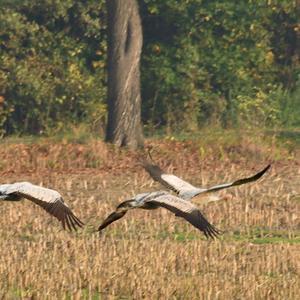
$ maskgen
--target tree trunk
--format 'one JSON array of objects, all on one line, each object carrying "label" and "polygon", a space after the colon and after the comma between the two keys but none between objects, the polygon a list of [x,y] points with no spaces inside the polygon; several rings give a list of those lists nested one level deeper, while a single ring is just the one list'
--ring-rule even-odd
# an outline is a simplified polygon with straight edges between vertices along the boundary
[{"label": "tree trunk", "polygon": [[142,45],[142,30],[137,1],[135,0],[106,0],[108,16],[108,121],[106,135],[106,141],[116,144],[118,146],[127,146],[133,149],[143,146],[143,137],[141,119],[140,69],[140,60]]}]

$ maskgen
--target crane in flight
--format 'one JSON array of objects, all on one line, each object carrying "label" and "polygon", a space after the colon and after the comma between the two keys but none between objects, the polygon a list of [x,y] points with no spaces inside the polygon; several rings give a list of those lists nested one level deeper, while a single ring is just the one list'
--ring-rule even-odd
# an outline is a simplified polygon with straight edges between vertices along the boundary
[{"label": "crane in flight", "polygon": [[185,200],[189,200],[201,194],[216,192],[228,188],[233,187],[256,181],[264,175],[271,165],[266,166],[265,168],[254,175],[244,178],[233,181],[233,182],[221,184],[214,186],[208,188],[196,187],[180,178],[172,174],[169,174],[163,171],[159,166],[149,162],[145,160],[141,161],[142,165],[152,178],[154,180],[160,182],[164,186],[169,189],[173,191],[180,197]]},{"label": "crane in flight", "polygon": [[[165,208],[172,212],[177,216],[183,218],[199,230],[202,231],[207,238],[216,238],[221,232],[211,224],[207,220],[197,207],[192,202],[187,201],[201,194],[216,192],[223,189],[244,184],[255,181],[262,177],[265,172],[270,168],[270,165],[266,166],[264,169],[252,176],[236,180],[232,182],[221,184],[207,188],[202,188],[196,187],[176,176],[172,174],[168,174],[161,169],[160,167],[145,160],[140,161],[143,166],[153,179],[161,183],[162,185],[175,192],[177,196],[173,195],[166,191],[159,191],[139,194],[131,199],[123,201],[117,206],[116,210],[109,215],[98,228],[99,232],[115,221],[123,217],[129,210],[137,208],[145,209],[149,210],[161,207]],[[149,154],[152,161],[150,153]]]},{"label": "crane in flight", "polygon": [[28,182],[17,182],[10,184],[4,184],[0,185],[0,200],[7,201],[19,201],[24,198],[29,200],[40,206],[44,209],[51,215],[57,218],[61,222],[64,229],[67,227],[70,231],[77,230],[77,227],[82,227],[84,224],[76,217],[68,206],[64,201],[61,195],[57,191],[32,184]]},{"label": "crane in flight", "polygon": [[175,216],[181,217],[191,224],[199,230],[203,232],[206,238],[216,238],[220,231],[210,224],[204,216],[200,211],[192,202],[186,201],[179,197],[175,196],[171,194],[166,191],[157,191],[153,192],[138,194],[134,198],[124,201],[117,206],[116,210],[107,217],[99,227],[97,231],[101,231],[113,222],[123,217],[127,212],[129,210],[137,208],[146,209],[148,210],[155,209],[162,207],[167,209],[175,214]]}]

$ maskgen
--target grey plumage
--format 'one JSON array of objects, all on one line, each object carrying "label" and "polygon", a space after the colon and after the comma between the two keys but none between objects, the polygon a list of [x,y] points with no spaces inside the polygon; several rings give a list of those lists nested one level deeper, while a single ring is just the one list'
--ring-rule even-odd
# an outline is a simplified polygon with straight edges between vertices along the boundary
[{"label": "grey plumage", "polygon": [[16,182],[18,183],[0,185],[0,200],[7,201],[19,201],[25,198],[31,201],[40,206],[44,209],[50,214],[55,217],[61,222],[64,229],[67,226],[69,230],[75,230],[79,227],[82,227],[83,223],[76,217],[68,206],[64,201],[61,195],[57,191],[32,184],[28,182]]},{"label": "grey plumage", "polygon": [[147,209],[155,209],[160,207],[164,207],[174,213],[175,215],[183,218],[191,224],[198,229],[203,232],[206,237],[215,238],[220,232],[214,226],[209,223],[200,211],[195,205],[190,202],[184,200],[165,191],[160,191],[154,192],[140,194],[136,195],[134,199],[127,200],[118,205],[115,211],[108,216],[99,227],[99,231],[103,230],[106,227],[113,222],[121,218],[126,214],[128,210],[136,208]]},{"label": "grey plumage", "polygon": [[202,188],[196,187],[176,176],[172,174],[168,174],[162,170],[159,166],[152,164],[146,161],[143,161],[142,164],[145,169],[150,175],[154,180],[159,182],[166,187],[174,191],[180,197],[186,200],[189,200],[198,195],[206,193],[216,192],[223,189],[244,184],[255,181],[262,177],[265,172],[271,167],[269,165],[255,175],[245,178],[240,179],[232,182],[218,185],[207,188]]}]

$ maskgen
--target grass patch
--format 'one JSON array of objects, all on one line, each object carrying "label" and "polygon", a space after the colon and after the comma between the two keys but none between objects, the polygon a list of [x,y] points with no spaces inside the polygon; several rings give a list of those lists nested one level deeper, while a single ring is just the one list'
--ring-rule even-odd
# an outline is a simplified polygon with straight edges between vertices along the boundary
[{"label": "grass patch", "polygon": [[300,237],[296,238],[292,238],[274,237],[267,237],[263,238],[257,238],[249,239],[248,241],[253,243],[256,244],[268,244],[283,243],[296,244],[300,244]]},{"label": "grass patch", "polygon": [[239,231],[235,231],[230,235],[226,235],[224,236],[224,240],[230,240],[244,242],[249,242],[255,244],[267,244],[280,243],[299,244],[300,242],[300,233],[295,232],[294,231],[292,236],[285,230],[270,230],[258,228],[252,228],[248,234]]}]

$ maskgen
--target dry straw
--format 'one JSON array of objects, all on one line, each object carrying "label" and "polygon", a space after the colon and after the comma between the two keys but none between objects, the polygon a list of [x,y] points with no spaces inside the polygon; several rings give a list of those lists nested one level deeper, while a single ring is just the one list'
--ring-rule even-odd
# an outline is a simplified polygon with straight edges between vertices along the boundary
[{"label": "dry straw", "polygon": [[[219,241],[208,241],[194,228],[163,209],[156,211],[131,211],[124,218],[105,230],[100,237],[94,231],[106,215],[121,201],[135,193],[159,189],[159,185],[153,182],[142,169],[135,164],[135,154],[109,149],[99,141],[89,145],[35,145],[8,146],[6,150],[1,150],[2,171],[5,181],[27,180],[59,190],[74,210],[87,224],[84,230],[74,234],[62,231],[58,222],[31,203],[0,203],[0,298],[7,299],[298,299],[300,287],[300,255],[299,220],[300,202],[296,195],[300,194],[299,179],[299,165],[282,160],[274,164],[270,172],[259,182],[229,190],[231,197],[227,200],[201,207],[212,223],[225,232]],[[266,158],[254,162],[244,157],[236,159],[228,154],[219,163],[208,154],[205,161],[200,160],[197,146],[176,144],[172,147],[155,145],[160,149],[159,162],[164,167],[197,185],[218,183],[251,174],[266,164]]]}]

